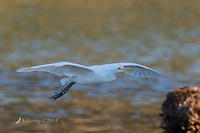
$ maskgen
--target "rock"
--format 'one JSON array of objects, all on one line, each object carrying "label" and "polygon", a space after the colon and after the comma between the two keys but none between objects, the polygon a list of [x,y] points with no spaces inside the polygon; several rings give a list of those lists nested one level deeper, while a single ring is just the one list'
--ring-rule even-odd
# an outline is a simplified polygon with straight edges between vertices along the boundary
[{"label": "rock", "polygon": [[162,119],[161,128],[165,129],[164,130],[164,133],[200,133],[200,87],[185,87],[181,88],[177,88],[173,90],[173,92],[168,93],[167,96],[166,100],[163,102],[162,107],[162,113],[161,115]]}]

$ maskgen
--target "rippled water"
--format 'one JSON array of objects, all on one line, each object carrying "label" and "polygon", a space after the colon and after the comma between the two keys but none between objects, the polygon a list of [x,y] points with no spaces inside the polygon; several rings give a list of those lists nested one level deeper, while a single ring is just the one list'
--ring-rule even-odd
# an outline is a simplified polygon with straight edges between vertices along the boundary
[{"label": "rippled water", "polygon": [[[148,1],[130,0],[121,1],[117,0],[105,1],[107,0],[87,0],[83,1],[79,0],[71,2],[64,0],[59,1],[49,0],[48,3],[38,0],[32,0],[28,1],[22,0],[2,0],[0,3],[0,98],[0,128],[4,131],[15,132],[19,130],[23,132],[89,132],[134,132],[138,133],[145,132],[150,132],[154,133],[163,131],[159,129],[160,121],[160,106],[165,94],[175,87],[187,85],[198,85],[200,82],[199,78],[200,74],[200,25],[199,27],[200,19],[200,2],[193,0],[189,2],[185,0],[182,3],[170,0],[162,1],[152,0]],[[15,70],[21,67],[49,63],[59,61],[69,61],[86,65],[100,64],[114,62],[134,62],[146,65],[153,68],[169,77],[170,81],[161,81],[125,78],[120,78],[114,82],[88,86],[80,85],[73,86],[69,93],[58,100],[53,102],[48,99],[56,90],[59,85],[59,77],[45,73],[16,73]],[[15,122],[20,119],[24,122],[15,125]],[[32,122],[35,120],[43,120],[43,123]]]}]

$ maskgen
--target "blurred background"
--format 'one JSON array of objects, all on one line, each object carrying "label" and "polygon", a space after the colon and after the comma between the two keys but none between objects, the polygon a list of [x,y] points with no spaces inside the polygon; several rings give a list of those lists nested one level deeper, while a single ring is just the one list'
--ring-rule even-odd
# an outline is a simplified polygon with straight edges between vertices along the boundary
[{"label": "blurred background", "polygon": [[[0,127],[2,132],[72,132],[76,133],[89,132],[151,133],[159,133],[163,131],[159,128],[160,122],[161,104],[165,97],[166,93],[170,91],[173,87],[188,85],[196,85],[200,84],[200,18],[200,1],[196,0],[164,0],[122,0],[76,0],[72,1],[64,0],[0,0],[0,111]],[[52,95],[59,83],[59,77],[45,73],[15,73],[17,68],[50,63],[59,61],[69,61],[85,65],[89,65],[116,62],[134,62],[149,66],[168,76],[173,81],[165,82],[151,80],[120,78],[115,82],[88,86],[80,85],[73,86],[69,93],[56,101],[51,101],[47,98]],[[33,122],[23,122],[19,125],[14,123],[20,118],[27,120],[42,120],[50,118],[58,120],[57,122],[46,122],[38,124]]]}]

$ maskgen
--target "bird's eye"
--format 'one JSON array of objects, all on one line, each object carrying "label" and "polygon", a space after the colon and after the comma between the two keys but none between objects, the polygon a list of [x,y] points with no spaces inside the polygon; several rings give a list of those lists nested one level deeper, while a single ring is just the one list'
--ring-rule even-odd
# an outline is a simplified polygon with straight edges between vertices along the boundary
[{"label": "bird's eye", "polygon": [[118,67],[119,70],[122,68]]}]

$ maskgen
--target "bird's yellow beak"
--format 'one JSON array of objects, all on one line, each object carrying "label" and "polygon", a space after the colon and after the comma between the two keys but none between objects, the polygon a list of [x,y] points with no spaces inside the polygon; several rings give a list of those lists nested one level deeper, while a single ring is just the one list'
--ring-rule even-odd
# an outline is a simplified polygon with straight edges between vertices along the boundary
[{"label": "bird's yellow beak", "polygon": [[132,68],[120,68],[120,70],[131,71],[135,70]]}]

